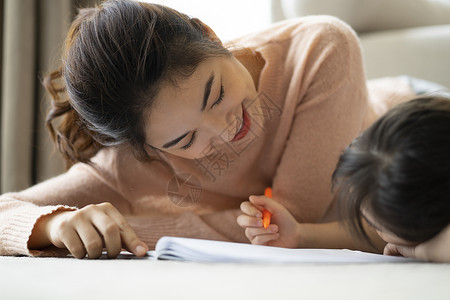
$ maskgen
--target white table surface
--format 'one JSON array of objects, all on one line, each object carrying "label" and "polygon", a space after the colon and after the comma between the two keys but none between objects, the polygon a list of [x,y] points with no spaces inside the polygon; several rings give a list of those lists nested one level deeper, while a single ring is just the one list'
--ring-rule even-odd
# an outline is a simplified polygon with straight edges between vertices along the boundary
[{"label": "white table surface", "polygon": [[414,263],[348,264],[242,264],[220,263],[201,263],[166,261],[154,261],[146,259],[132,259],[98,260],[62,258],[0,257],[0,300],[19,299],[74,299],[78,300],[93,299],[181,299],[309,299],[434,299],[450,299],[450,264]]}]

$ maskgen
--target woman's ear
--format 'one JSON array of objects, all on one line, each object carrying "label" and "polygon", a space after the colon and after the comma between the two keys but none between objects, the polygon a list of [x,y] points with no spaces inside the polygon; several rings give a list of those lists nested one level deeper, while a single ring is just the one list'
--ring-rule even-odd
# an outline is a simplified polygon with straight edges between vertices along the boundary
[{"label": "woman's ear", "polygon": [[190,20],[196,23],[202,28],[205,35],[211,39],[211,40],[219,43],[222,44],[221,40],[219,38],[213,30],[207,25],[200,20],[196,18],[193,18]]}]

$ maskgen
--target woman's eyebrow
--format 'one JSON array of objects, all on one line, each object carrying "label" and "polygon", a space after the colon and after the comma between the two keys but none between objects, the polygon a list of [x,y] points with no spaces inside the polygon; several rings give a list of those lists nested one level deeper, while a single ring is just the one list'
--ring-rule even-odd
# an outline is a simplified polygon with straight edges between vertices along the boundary
[{"label": "woman's eyebrow", "polygon": [[[204,92],[204,96],[202,104],[201,111],[203,111],[206,107],[210,94],[212,85],[215,77],[214,72],[212,72],[207,81],[205,85]],[[165,143],[162,147],[165,149],[169,148],[175,145],[190,133],[188,132],[181,136],[169,142]]]},{"label": "woman's eyebrow", "polygon": [[206,108],[207,102],[209,98],[211,90],[212,85],[214,81],[215,76],[213,71],[210,76],[205,85],[204,96],[202,105],[201,110],[202,112]]}]

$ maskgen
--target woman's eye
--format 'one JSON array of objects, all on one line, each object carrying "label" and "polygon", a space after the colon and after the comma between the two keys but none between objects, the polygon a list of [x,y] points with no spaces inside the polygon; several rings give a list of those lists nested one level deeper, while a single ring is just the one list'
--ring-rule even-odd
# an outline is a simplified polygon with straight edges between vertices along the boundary
[{"label": "woman's eye", "polygon": [[217,100],[212,104],[211,108],[212,108],[217,105],[221,103],[223,101],[224,95],[224,89],[223,85],[221,85],[220,92],[220,94]]},{"label": "woman's eye", "polygon": [[197,132],[195,131],[193,134],[191,139],[185,146],[181,147],[182,150],[186,150],[190,147],[191,147],[194,142],[195,141]]},{"label": "woman's eye", "polygon": [[[211,105],[211,108],[219,104],[223,101],[224,95],[224,89],[223,85],[221,85],[220,92],[218,99]],[[192,146],[192,145],[195,141],[197,132],[194,132],[190,141],[186,145],[181,147],[182,150],[186,150],[190,147]]]}]

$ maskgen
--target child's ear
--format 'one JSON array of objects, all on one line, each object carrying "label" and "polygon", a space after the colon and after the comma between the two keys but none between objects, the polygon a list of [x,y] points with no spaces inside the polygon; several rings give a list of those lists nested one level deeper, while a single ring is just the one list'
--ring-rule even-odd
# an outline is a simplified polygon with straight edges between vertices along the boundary
[{"label": "child's ear", "polygon": [[207,25],[200,20],[196,18],[192,18],[191,20],[196,23],[200,25],[203,29],[204,34],[211,39],[211,40],[219,43],[222,44],[221,40],[219,38],[213,30]]}]

